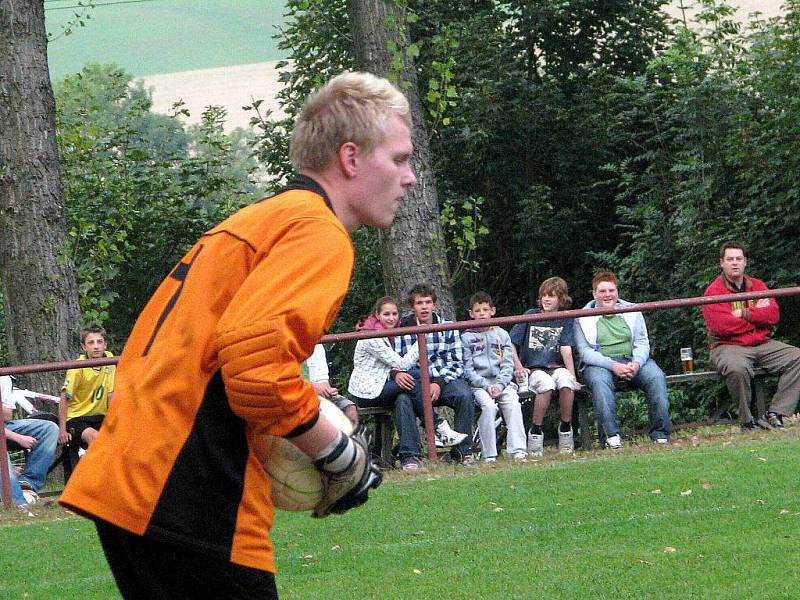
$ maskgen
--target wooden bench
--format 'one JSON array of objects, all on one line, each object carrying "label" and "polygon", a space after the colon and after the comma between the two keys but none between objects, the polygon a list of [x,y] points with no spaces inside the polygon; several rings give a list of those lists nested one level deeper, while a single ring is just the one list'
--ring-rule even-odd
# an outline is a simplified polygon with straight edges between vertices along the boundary
[{"label": "wooden bench", "polygon": [[358,407],[359,421],[365,417],[371,418],[374,423],[374,427],[371,432],[370,444],[374,454],[379,462],[379,466],[386,468],[392,468],[394,460],[392,454],[394,433],[393,412],[391,409],[383,407]]},{"label": "wooden bench", "polygon": [[[391,409],[380,407],[358,408],[359,418],[366,417],[374,420],[371,443],[374,452],[382,467],[391,467],[394,460],[392,454],[394,432],[393,415]],[[580,448],[590,451],[593,447],[593,438],[589,421],[589,403],[592,395],[586,385],[575,395],[574,414],[577,418],[578,428],[577,432]],[[720,381],[723,377],[716,371],[695,371],[693,372],[666,376],[668,386],[699,381]],[[753,400],[756,404],[757,414],[762,416],[766,411],[766,400],[765,381],[768,374],[765,370],[757,369],[754,374],[753,385]],[[732,407],[732,401],[717,409],[710,417],[711,421],[719,420],[724,413]],[[519,393],[521,401],[532,402],[534,394],[529,391]],[[631,391],[631,387],[621,381],[617,386],[617,392]]]},{"label": "wooden bench", "polygon": [[[765,387],[766,379],[770,374],[762,369],[755,369],[752,385],[752,397],[751,401],[755,402],[758,417],[764,415],[767,409],[766,404],[766,389]],[[705,381],[709,380],[720,381],[723,379],[720,373],[716,371],[697,371],[688,373],[674,375],[670,375],[666,377],[668,385],[676,383],[684,383],[698,381]],[[710,416],[711,420],[717,420],[734,405],[732,398],[729,403],[724,404],[720,407]]]}]

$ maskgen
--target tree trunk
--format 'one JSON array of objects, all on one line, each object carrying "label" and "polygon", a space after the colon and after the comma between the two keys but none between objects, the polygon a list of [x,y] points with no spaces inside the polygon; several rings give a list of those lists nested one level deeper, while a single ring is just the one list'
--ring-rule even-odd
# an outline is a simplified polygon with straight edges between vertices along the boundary
[{"label": "tree trunk", "polygon": [[[416,283],[424,282],[432,284],[438,295],[438,306],[441,313],[448,317],[455,318],[449,271],[439,217],[439,208],[435,180],[431,165],[431,154],[423,107],[418,94],[416,73],[412,58],[408,57],[405,51],[408,44],[408,32],[404,16],[396,5],[379,0],[346,0],[352,32],[357,69],[385,77],[390,73],[392,57],[386,44],[391,40],[396,43],[403,61],[402,72],[397,74],[398,83],[408,99],[414,125],[412,136],[415,149],[412,164],[419,183],[407,193],[391,229],[381,232],[380,245],[385,285],[388,292],[396,297],[404,306],[407,290]],[[387,16],[396,24],[391,32],[387,30]]]},{"label": "tree trunk", "polygon": [[[73,266],[64,253],[67,238],[55,130],[55,105],[47,64],[47,43],[42,0],[0,1],[0,277],[5,304],[7,339],[12,364],[53,361],[74,358],[78,349],[79,306]],[[62,379],[58,373],[32,374],[26,383],[30,388],[53,394],[57,392]]]}]

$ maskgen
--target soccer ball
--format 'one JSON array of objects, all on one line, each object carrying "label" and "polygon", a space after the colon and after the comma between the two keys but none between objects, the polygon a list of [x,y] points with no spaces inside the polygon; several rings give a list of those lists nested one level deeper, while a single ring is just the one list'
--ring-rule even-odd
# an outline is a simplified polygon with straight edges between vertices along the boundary
[{"label": "soccer ball", "polygon": [[[261,457],[261,462],[271,479],[271,496],[273,505],[277,508],[289,511],[307,511],[313,509],[322,498],[324,488],[321,474],[314,465],[312,459],[283,437],[265,436],[262,447],[256,449],[257,454]],[[320,411],[336,426],[349,436],[353,430],[353,425],[343,412],[329,400],[320,397]]]}]

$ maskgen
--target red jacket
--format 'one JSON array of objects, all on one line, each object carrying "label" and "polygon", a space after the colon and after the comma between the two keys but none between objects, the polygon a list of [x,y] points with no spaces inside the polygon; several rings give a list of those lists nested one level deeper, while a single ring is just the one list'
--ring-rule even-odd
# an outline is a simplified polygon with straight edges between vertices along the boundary
[{"label": "red jacket", "polygon": [[[703,305],[702,312],[708,330],[709,346],[713,348],[720,344],[728,344],[746,346],[755,346],[764,343],[770,339],[772,329],[779,321],[779,308],[774,298],[770,298],[768,307],[756,308],[756,300],[731,302]],[[704,296],[725,295],[737,292],[721,274],[706,289]],[[745,276],[745,292],[763,291],[770,289],[760,279]],[[742,309],[743,317],[733,316],[733,310]]]}]

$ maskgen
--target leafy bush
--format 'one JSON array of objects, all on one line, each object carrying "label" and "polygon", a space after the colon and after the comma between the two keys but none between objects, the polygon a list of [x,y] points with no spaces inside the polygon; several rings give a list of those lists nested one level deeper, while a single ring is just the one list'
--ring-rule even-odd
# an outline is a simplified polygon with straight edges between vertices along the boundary
[{"label": "leafy bush", "polygon": [[131,85],[131,76],[113,65],[92,65],[56,84],[58,139],[64,183],[70,245],[64,249],[76,265],[83,320],[105,323],[113,339],[124,341],[142,307],[166,274],[201,233],[244,204],[256,198],[255,185],[248,180],[255,166],[243,141],[226,135],[221,128],[226,114],[218,107],[208,107],[199,125],[187,131],[176,115],[185,113],[179,104],[173,117],[151,113],[151,98],[141,85]]}]

